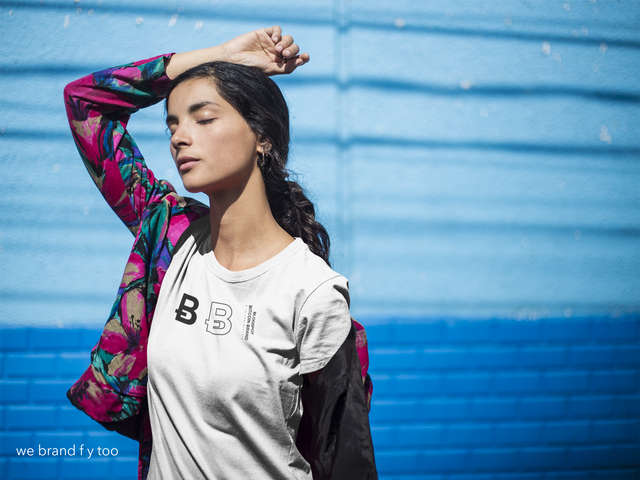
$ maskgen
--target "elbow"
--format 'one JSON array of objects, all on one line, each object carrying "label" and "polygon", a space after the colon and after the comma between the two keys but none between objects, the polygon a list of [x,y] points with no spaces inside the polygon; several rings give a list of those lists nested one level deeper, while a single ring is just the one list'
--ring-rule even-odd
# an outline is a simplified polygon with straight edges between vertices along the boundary
[{"label": "elbow", "polygon": [[83,119],[82,111],[84,110],[83,106],[84,102],[80,93],[83,87],[82,80],[84,79],[78,79],[66,85],[63,91],[64,102],[69,123],[70,123],[74,120],[78,121]]},{"label": "elbow", "polygon": [[80,82],[81,84],[81,79],[69,83],[64,87],[63,94],[65,104],[67,104],[71,101],[75,101],[77,96],[77,91],[78,93]]}]

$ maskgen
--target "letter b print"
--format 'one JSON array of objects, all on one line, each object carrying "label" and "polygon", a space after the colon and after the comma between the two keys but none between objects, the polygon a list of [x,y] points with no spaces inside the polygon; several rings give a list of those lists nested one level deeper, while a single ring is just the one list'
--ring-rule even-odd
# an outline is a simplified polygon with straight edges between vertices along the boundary
[{"label": "letter b print", "polygon": [[199,305],[199,300],[195,297],[184,293],[180,303],[179,308],[175,310],[176,315],[175,319],[188,325],[192,325],[196,321],[197,317],[196,311]]},{"label": "letter b print", "polygon": [[230,332],[232,327],[231,319],[232,313],[232,308],[226,304],[216,302],[212,302],[209,317],[205,322],[207,326],[207,331],[215,335],[224,335]]}]

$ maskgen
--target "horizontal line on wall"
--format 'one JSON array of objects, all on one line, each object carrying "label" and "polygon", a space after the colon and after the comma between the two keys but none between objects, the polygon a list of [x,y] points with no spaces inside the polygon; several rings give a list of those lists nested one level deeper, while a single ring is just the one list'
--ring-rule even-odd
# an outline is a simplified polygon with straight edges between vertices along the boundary
[{"label": "horizontal line on wall", "polygon": [[354,78],[344,81],[328,76],[306,77],[302,76],[294,77],[289,76],[277,80],[282,87],[289,85],[294,86],[320,85],[334,83],[341,89],[349,91],[355,88],[367,88],[412,93],[422,93],[453,96],[506,96],[510,97],[519,96],[568,96],[599,100],[614,101],[629,103],[640,103],[640,92],[582,88],[565,86],[539,85],[534,84],[528,85],[520,83],[516,85],[496,85],[474,86],[468,89],[462,89],[457,83],[453,89],[449,85],[437,84],[428,84],[403,80]]},{"label": "horizontal line on wall", "polygon": [[[420,33],[433,33],[456,36],[487,37],[520,40],[533,40],[592,45],[599,45],[604,42],[609,46],[619,46],[636,49],[640,48],[640,42],[633,38],[616,38],[600,36],[576,37],[569,35],[563,35],[553,32],[537,31],[529,32],[513,30],[493,30],[485,28],[476,28],[472,26],[465,28],[449,28],[438,25],[429,24],[426,20],[419,26],[411,19],[405,19],[405,23],[401,30]],[[361,27],[379,30],[400,31],[392,22],[382,24],[376,22],[356,21],[350,23],[345,30]],[[544,19],[539,21],[544,24]]]},{"label": "horizontal line on wall", "polygon": [[[196,7],[192,5],[179,14],[184,18],[220,21],[237,21],[281,24],[285,23],[303,25],[335,27],[341,32],[346,32],[355,28],[366,28],[378,30],[415,32],[429,34],[433,33],[456,36],[491,37],[518,40],[541,40],[557,42],[597,45],[604,42],[611,46],[620,46],[628,48],[640,48],[640,44],[631,26],[628,30],[612,27],[612,34],[607,36],[595,35],[575,37],[568,32],[574,23],[556,24],[556,28],[566,27],[567,34],[560,34],[555,31],[548,31],[548,19],[539,19],[538,24],[547,27],[546,31],[533,27],[528,32],[514,28],[505,29],[501,19],[496,16],[489,18],[480,18],[481,22],[496,20],[497,29],[478,26],[475,20],[466,21],[468,26],[461,27],[458,20],[445,20],[435,16],[417,16],[407,19],[400,29],[392,20],[381,22],[349,19],[349,12],[338,19],[332,9],[323,14],[321,9],[311,9],[305,12],[313,15],[301,15],[298,10],[288,14],[286,10],[274,10],[270,8],[255,8],[249,11],[241,7],[211,8]],[[53,2],[41,3],[4,0],[3,8],[42,10],[58,10],[75,14],[78,7],[92,8],[95,16],[106,13],[115,13],[121,15],[173,15],[177,12],[176,8],[151,6],[138,1],[135,6],[127,5],[84,5],[68,2]],[[443,22],[458,24],[454,27],[441,26]],[[379,14],[379,16],[390,19],[389,15]],[[617,39],[610,35],[618,35]]]},{"label": "horizontal line on wall", "polygon": [[[353,78],[346,81],[341,81],[334,76],[291,76],[277,79],[277,83],[282,87],[291,86],[302,87],[328,85],[335,84],[337,88],[348,91],[359,88],[378,89],[388,91],[442,95],[459,97],[490,96],[520,97],[543,96],[555,96],[576,97],[596,100],[611,101],[626,103],[640,103],[640,92],[582,88],[563,86],[537,85],[497,85],[475,86],[466,90],[456,84],[454,89],[442,84],[428,84],[401,80]],[[80,77],[105,69],[104,65],[31,65],[16,66],[0,65],[0,73],[4,75],[36,76],[45,75],[66,75]],[[19,103],[13,102],[19,108]]]},{"label": "horizontal line on wall", "polygon": [[[555,225],[535,223],[511,223],[491,221],[481,222],[461,221],[423,220],[413,218],[393,218],[381,216],[372,217],[360,216],[354,213],[350,219],[350,229],[357,238],[363,235],[373,234],[381,239],[387,236],[408,233],[425,235],[445,232],[452,233],[488,232],[493,235],[515,232],[521,234],[550,235],[560,237],[574,238],[575,231],[579,230],[583,238],[592,238],[598,236],[640,238],[640,227],[636,227],[567,225]],[[45,217],[29,222],[40,229],[54,227],[58,230],[65,230],[77,232],[87,228],[100,228],[104,213],[97,215],[67,217],[62,225],[58,219]],[[3,219],[3,224],[6,239],[25,228],[24,217]],[[127,237],[123,226],[122,237]],[[5,243],[5,248],[12,243]]]},{"label": "horizontal line on wall", "polygon": [[386,218],[379,216],[372,218],[364,218],[352,213],[350,220],[350,230],[357,236],[359,230],[375,234],[383,238],[386,234],[415,233],[419,230],[421,234],[448,232],[454,231],[459,232],[470,232],[487,231],[494,235],[499,233],[514,232],[540,235],[549,234],[560,236],[573,237],[576,230],[580,231],[582,237],[603,236],[640,238],[640,227],[609,227],[570,225],[561,225],[491,222],[462,222],[433,220],[420,220],[413,218],[400,219],[396,218]]},{"label": "horizontal line on wall", "polygon": [[15,65],[0,65],[0,73],[3,75],[23,75],[27,76],[38,75],[72,75],[80,77],[105,69],[104,64],[91,66],[86,64],[82,65],[59,65],[34,65],[32,64],[19,66]]},{"label": "horizontal line on wall", "polygon": [[[386,301],[376,297],[369,297],[365,294],[358,294],[359,309],[369,312],[378,308],[398,307],[400,304],[402,311],[411,310],[418,310],[427,312],[442,311],[452,312],[459,311],[470,311],[477,309],[483,312],[487,312],[486,318],[499,320],[516,316],[520,313],[526,317],[533,316],[537,319],[548,318],[549,313],[554,317],[561,318],[564,310],[568,308],[572,309],[572,318],[598,316],[602,318],[618,318],[637,319],[640,314],[640,304],[591,302],[568,300],[564,302],[544,302],[534,299],[527,301],[488,302],[459,300],[443,301],[423,301],[403,298]],[[604,312],[619,312],[618,317],[604,314]],[[505,312],[504,316],[496,313],[496,312]],[[479,314],[476,318],[482,318],[483,314]],[[380,314],[387,318],[389,315]],[[432,316],[426,313],[426,317]],[[438,318],[444,318],[440,314]]]},{"label": "horizontal line on wall", "polygon": [[[196,7],[188,4],[187,12],[183,10],[178,14],[183,18],[219,21],[238,21],[256,23],[266,26],[287,23],[291,24],[329,26],[333,25],[333,17],[332,13],[325,15],[319,14],[319,9],[313,9],[313,16],[304,16],[299,14],[297,10],[292,14],[267,8],[261,9],[254,8],[250,10],[239,8],[229,11],[221,11],[219,7],[211,8]],[[78,7],[93,10],[93,15],[98,16],[106,13],[117,14],[121,16],[166,15],[167,19],[178,12],[175,6],[158,7],[139,2],[132,5],[85,4],[66,2],[54,2],[40,3],[8,0],[3,2],[3,8],[41,10],[57,10],[63,13],[77,14],[76,10]]]},{"label": "horizontal line on wall", "polygon": [[30,303],[53,303],[51,304],[79,302],[88,303],[95,302],[99,303],[110,302],[114,302],[116,297],[115,293],[111,294],[88,292],[66,292],[34,291],[33,289],[25,290],[12,290],[4,287],[0,293],[0,299],[3,302],[22,302],[27,301]]},{"label": "horizontal line on wall", "polygon": [[[419,324],[435,325],[440,324],[445,328],[450,327],[452,324],[459,323],[466,327],[474,323],[491,324],[499,327],[506,324],[512,324],[523,325],[523,319],[496,317],[470,317],[467,319],[453,319],[446,315],[429,315],[421,317],[411,316],[400,315],[388,315],[384,323],[376,321],[375,325],[392,325],[400,327],[409,326]],[[586,329],[590,324],[605,323],[640,323],[640,314],[622,314],[613,318],[608,315],[572,316],[568,318],[563,315],[556,317],[544,317],[536,318],[536,321],[548,325],[579,325]],[[618,339],[611,339],[603,340],[603,343],[607,343],[615,346]],[[587,343],[592,342],[591,337],[579,340],[580,343]],[[394,339],[389,339],[389,343],[396,343]],[[500,343],[509,343],[512,341],[507,341],[501,340]],[[552,342],[562,342],[563,340],[556,340]],[[484,339],[482,343],[488,343]]]},{"label": "horizontal line on wall", "polygon": [[376,89],[400,91],[410,93],[427,93],[460,97],[461,96],[526,96],[553,96],[578,97],[590,99],[622,102],[627,103],[640,103],[640,93],[557,86],[525,86],[521,85],[515,86],[508,85],[478,86],[465,90],[459,87],[452,89],[442,85],[427,85],[414,82],[387,80],[370,80],[354,79],[346,83],[346,88],[350,90],[351,86]]},{"label": "horizontal line on wall", "polygon": [[543,144],[520,142],[506,142],[502,143],[475,141],[448,141],[401,139],[388,139],[377,137],[354,136],[344,142],[342,146],[359,145],[397,147],[405,146],[410,147],[437,148],[453,148],[479,150],[524,151],[547,153],[580,154],[633,155],[640,155],[640,147],[619,147],[610,145],[602,146]]},{"label": "horizontal line on wall", "polygon": [[[316,135],[309,133],[294,133],[292,137],[292,143],[335,144],[343,148],[347,148],[355,146],[397,147],[419,147],[427,149],[454,149],[511,151],[539,153],[622,155],[634,155],[640,159],[640,147],[604,145],[600,146],[576,145],[544,144],[521,142],[506,142],[502,143],[479,141],[445,141],[389,138],[369,137],[355,135],[345,140],[333,135]],[[70,131],[63,131],[15,129],[7,129],[0,135],[0,139],[61,140],[72,140]],[[134,138],[149,141],[168,141],[168,136],[164,134],[150,134],[140,133]]]}]

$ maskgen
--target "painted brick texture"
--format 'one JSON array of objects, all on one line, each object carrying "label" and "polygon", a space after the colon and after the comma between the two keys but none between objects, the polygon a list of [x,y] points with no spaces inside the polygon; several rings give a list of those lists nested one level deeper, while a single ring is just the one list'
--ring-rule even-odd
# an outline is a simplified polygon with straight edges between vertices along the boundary
[{"label": "painted brick texture", "polygon": [[370,365],[374,388],[371,422],[381,478],[425,478],[638,478],[640,474],[640,427],[638,411],[640,407],[640,355],[637,317],[618,322],[593,318],[589,319],[523,321],[478,321],[434,322],[419,324],[401,323],[368,326],[367,331],[371,347]]},{"label": "painted brick texture", "polygon": [[[614,323],[606,319],[541,320],[524,323],[516,321],[472,321],[376,324],[367,327],[370,346],[370,371],[375,385],[370,417],[380,478],[415,480],[570,478],[629,479],[640,475],[640,391],[639,318],[627,318]],[[100,332],[91,330],[0,329],[2,369],[0,373],[0,478],[82,478],[86,479],[135,478],[137,450],[136,443],[105,430],[69,404],[64,392],[88,365],[89,352]],[[70,448],[75,445],[75,456],[54,454],[53,448]],[[97,447],[109,449],[110,456],[98,455]],[[33,447],[33,457],[16,453]],[[93,449],[92,459],[88,459],[88,448]]]},{"label": "painted brick texture", "polygon": [[[66,391],[88,366],[90,351],[100,335],[99,330],[79,329],[64,329],[2,328],[0,332],[1,359],[0,382],[0,479],[115,479],[136,478],[137,466],[137,443],[104,429],[70,404],[66,397]],[[106,447],[109,455],[104,455]],[[91,459],[88,449],[92,449]]]}]

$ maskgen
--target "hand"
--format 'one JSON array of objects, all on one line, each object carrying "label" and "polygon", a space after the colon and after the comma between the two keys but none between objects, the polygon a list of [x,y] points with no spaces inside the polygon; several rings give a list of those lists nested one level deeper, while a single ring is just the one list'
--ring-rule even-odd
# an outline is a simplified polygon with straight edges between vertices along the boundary
[{"label": "hand", "polygon": [[226,61],[259,68],[267,75],[287,74],[291,73],[298,67],[308,62],[310,58],[308,53],[299,54],[299,46],[293,42],[293,38],[288,35],[282,36],[282,31],[279,26],[256,30],[237,37],[221,45]]},{"label": "hand", "polygon": [[291,36],[281,36],[281,27],[276,26],[257,30],[237,37],[221,45],[173,55],[170,59],[165,61],[165,69],[169,78],[173,79],[185,71],[200,64],[213,61],[226,61],[259,68],[267,75],[287,74],[292,72],[298,67],[308,62],[310,58],[307,53],[299,54],[300,49]]}]

